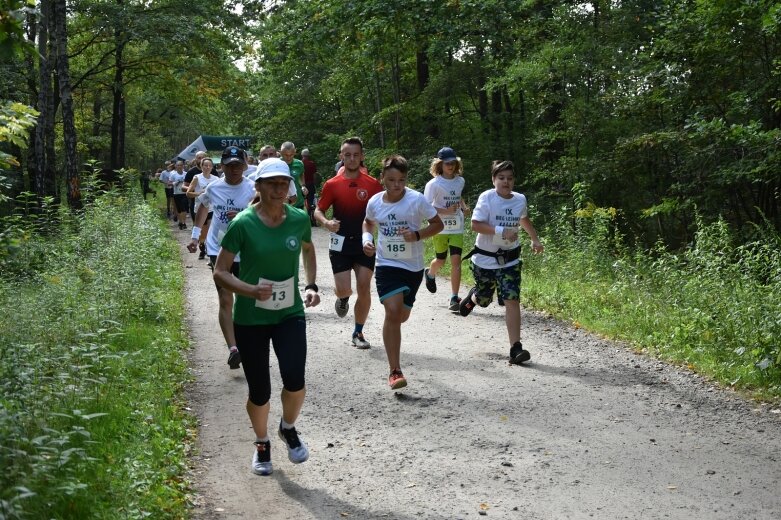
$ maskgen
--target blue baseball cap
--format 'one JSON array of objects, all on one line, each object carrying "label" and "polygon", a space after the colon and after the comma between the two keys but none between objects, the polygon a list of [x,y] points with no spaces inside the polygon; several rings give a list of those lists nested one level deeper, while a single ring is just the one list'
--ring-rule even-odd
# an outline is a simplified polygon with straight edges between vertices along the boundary
[{"label": "blue baseball cap", "polygon": [[454,150],[450,147],[442,147],[437,153],[437,158],[445,162],[450,162],[457,161],[458,158]]}]

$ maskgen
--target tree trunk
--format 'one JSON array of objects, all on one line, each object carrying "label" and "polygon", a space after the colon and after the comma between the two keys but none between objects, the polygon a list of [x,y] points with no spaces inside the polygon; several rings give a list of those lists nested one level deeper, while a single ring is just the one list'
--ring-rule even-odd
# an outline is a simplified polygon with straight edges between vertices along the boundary
[{"label": "tree trunk", "polygon": [[73,209],[81,209],[80,183],[76,150],[77,138],[74,120],[73,104],[70,81],[69,62],[67,51],[67,34],[66,25],[67,21],[66,0],[54,0],[54,38],[57,51],[57,71],[61,104],[63,125],[63,137],[65,157],[65,175],[68,205]]},{"label": "tree trunk", "polygon": [[53,123],[52,84],[49,39],[49,28],[52,17],[50,0],[42,0],[40,4],[40,15],[38,33],[38,45],[39,61],[37,109],[39,113],[35,129],[33,150],[34,148],[33,189],[39,199],[53,194],[54,176],[53,165],[47,160],[52,157],[47,154],[47,138],[49,134],[47,130]]},{"label": "tree trunk", "polygon": [[[375,66],[374,76],[375,82],[375,110],[378,115],[382,109],[381,100],[381,83],[380,79],[379,74]],[[379,140],[381,148],[385,148],[385,135],[383,122],[381,117],[377,118]]]},{"label": "tree trunk", "polygon": [[118,30],[114,33],[117,45],[115,57],[115,70],[114,81],[112,86],[113,102],[112,106],[111,145],[110,169],[114,170],[119,169],[124,167],[125,160],[124,153],[124,120],[125,116],[124,103],[124,92],[123,88],[124,74],[123,58],[124,44],[121,40],[121,34]]}]

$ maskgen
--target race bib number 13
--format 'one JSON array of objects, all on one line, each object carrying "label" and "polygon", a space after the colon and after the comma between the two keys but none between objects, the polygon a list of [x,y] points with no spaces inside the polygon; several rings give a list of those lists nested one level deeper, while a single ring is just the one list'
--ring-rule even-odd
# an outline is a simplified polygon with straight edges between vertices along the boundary
[{"label": "race bib number 13", "polygon": [[331,233],[330,238],[330,243],[329,248],[331,251],[340,252],[342,251],[345,239],[345,237],[335,233]]},{"label": "race bib number 13", "polygon": [[405,241],[404,240],[403,236],[395,236],[393,237],[385,237],[383,248],[383,257],[390,259],[408,259],[412,258],[412,244]]},{"label": "race bib number 13", "polygon": [[258,285],[268,284],[272,284],[272,293],[270,298],[264,301],[256,300],[256,307],[271,310],[278,310],[287,308],[293,305],[295,296],[294,289],[294,276],[287,280],[278,282],[262,279],[259,280]]}]

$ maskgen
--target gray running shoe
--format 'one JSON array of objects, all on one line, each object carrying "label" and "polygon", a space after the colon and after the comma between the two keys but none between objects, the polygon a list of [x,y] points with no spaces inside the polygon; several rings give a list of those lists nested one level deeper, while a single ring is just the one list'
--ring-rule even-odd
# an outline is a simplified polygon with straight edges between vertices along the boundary
[{"label": "gray running shoe", "polygon": [[459,312],[460,310],[460,305],[461,299],[457,296],[452,296],[449,305],[449,309],[450,311]]},{"label": "gray running shoe", "polygon": [[309,456],[309,452],[307,447],[304,442],[300,439],[295,427],[288,429],[283,429],[281,423],[278,432],[280,438],[286,443],[288,450],[288,456],[290,461],[297,464],[305,462]]},{"label": "gray running shoe", "polygon": [[349,297],[347,298],[337,298],[335,305],[335,311],[338,317],[344,317],[347,315],[349,308]]},{"label": "gray running shoe", "polygon": [[252,465],[252,472],[258,475],[266,476],[271,474],[273,470],[270,454],[270,441],[263,442],[255,442],[256,449],[253,456]]},{"label": "gray running shoe", "polygon": [[369,349],[371,346],[369,342],[365,338],[362,332],[358,333],[354,333],[352,337],[352,343],[356,348],[361,349]]}]

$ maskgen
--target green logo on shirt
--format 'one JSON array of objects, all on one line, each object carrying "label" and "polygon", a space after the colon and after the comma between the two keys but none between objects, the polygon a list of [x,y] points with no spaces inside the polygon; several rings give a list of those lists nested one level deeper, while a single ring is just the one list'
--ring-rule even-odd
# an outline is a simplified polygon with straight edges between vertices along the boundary
[{"label": "green logo on shirt", "polygon": [[289,250],[294,251],[296,251],[299,247],[299,242],[298,238],[294,236],[291,236],[286,239],[286,246]]}]

